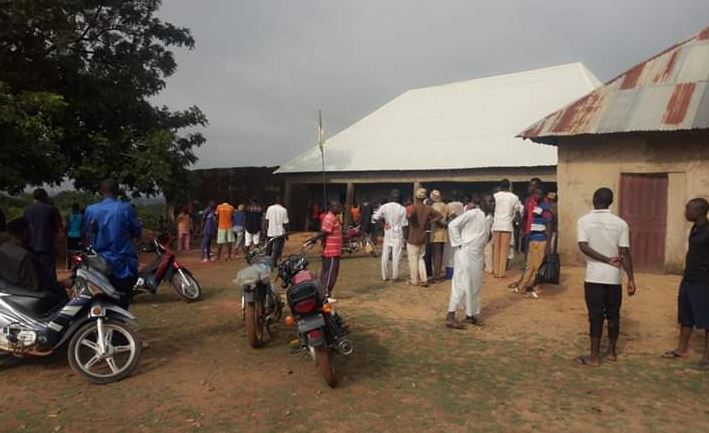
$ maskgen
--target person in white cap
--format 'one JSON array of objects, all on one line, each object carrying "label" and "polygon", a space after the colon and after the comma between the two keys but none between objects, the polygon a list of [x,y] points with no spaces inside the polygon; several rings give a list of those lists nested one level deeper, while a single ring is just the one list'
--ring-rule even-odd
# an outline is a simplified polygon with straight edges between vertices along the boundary
[{"label": "person in white cap", "polygon": [[425,188],[418,188],[415,194],[415,202],[412,213],[409,218],[409,230],[407,244],[407,252],[410,274],[410,283],[413,285],[420,285],[424,287],[428,286],[428,278],[424,259],[426,251],[426,246],[428,238],[427,228],[429,223],[434,223],[441,219],[441,215],[434,211],[431,206],[424,204],[424,200],[428,194]]},{"label": "person in white cap", "polygon": [[441,194],[438,190],[433,190],[429,196],[433,202],[432,208],[441,215],[441,219],[432,225],[431,236],[432,251],[433,267],[432,282],[436,282],[444,277],[444,269],[443,262],[445,246],[448,242],[447,224],[450,218],[450,213],[446,204],[442,201]]},{"label": "person in white cap", "polygon": [[390,254],[392,258],[392,280],[399,280],[399,265],[404,241],[403,236],[403,227],[408,225],[406,210],[399,202],[400,198],[399,190],[395,189],[391,192],[389,202],[382,205],[375,213],[372,218],[373,222],[384,221],[384,234],[381,261],[382,280],[388,280],[388,275],[387,268]]},{"label": "person in white cap", "polygon": [[480,292],[483,280],[484,264],[484,249],[490,238],[490,223],[485,214],[487,209],[480,209],[480,198],[476,195],[470,201],[476,206],[469,209],[449,223],[448,230],[452,247],[454,251],[454,272],[451,285],[451,292],[446,323],[447,328],[460,329],[465,328],[455,317],[455,311],[465,297],[466,322],[478,326],[482,325],[478,317],[480,313]]}]

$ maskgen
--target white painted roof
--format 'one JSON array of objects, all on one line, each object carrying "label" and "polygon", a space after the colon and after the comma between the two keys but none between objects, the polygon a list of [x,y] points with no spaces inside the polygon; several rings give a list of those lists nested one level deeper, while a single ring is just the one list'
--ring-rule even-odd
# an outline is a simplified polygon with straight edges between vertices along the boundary
[{"label": "white painted roof", "polygon": [[[602,84],[581,62],[548,68],[485,78],[408,91],[326,141],[324,146],[326,171],[380,171],[462,169],[469,168],[553,166],[557,164],[556,147],[526,142],[515,136],[524,128],[541,117],[583,96]],[[322,168],[319,147],[315,146],[282,166],[275,173],[319,172]]]}]

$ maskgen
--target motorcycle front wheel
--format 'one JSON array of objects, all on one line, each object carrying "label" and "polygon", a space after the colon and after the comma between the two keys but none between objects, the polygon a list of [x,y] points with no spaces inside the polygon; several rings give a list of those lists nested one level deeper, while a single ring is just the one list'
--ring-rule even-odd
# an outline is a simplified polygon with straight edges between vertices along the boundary
[{"label": "motorcycle front wheel", "polygon": [[314,348],[316,365],[329,387],[333,388],[336,387],[338,382],[335,370],[335,366],[332,351],[326,346],[319,346]]},{"label": "motorcycle front wheel", "polygon": [[188,302],[193,302],[199,300],[201,297],[201,288],[199,284],[189,271],[183,270],[182,272],[176,271],[172,276],[170,282],[172,286],[176,291],[178,295]]},{"label": "motorcycle front wheel", "polygon": [[97,321],[94,320],[81,327],[71,338],[68,349],[68,359],[72,370],[94,384],[105,384],[119,381],[130,375],[136,367],[140,359],[142,351],[142,342],[135,331],[121,322],[107,320],[103,322],[105,353],[100,353]]},{"label": "motorcycle front wheel", "polygon": [[258,348],[263,345],[264,335],[264,327],[262,321],[262,316],[263,308],[260,302],[258,300],[255,302],[246,303],[244,313],[244,318],[247,337],[249,343],[252,348]]}]

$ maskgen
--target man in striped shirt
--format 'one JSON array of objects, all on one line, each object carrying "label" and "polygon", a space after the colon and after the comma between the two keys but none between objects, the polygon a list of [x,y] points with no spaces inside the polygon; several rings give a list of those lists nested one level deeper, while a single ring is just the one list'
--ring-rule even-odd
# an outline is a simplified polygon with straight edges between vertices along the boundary
[{"label": "man in striped shirt", "polygon": [[328,211],[323,217],[321,223],[320,235],[323,239],[323,263],[321,275],[321,281],[330,298],[338,277],[343,240],[342,235],[342,227],[337,215],[342,211],[342,207],[338,201],[332,201]]}]

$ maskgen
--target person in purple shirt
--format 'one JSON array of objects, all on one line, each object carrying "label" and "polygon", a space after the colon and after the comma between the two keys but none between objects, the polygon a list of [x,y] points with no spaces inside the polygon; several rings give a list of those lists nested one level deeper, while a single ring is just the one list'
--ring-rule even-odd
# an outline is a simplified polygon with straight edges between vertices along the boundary
[{"label": "person in purple shirt", "polygon": [[87,235],[93,248],[111,267],[110,281],[121,294],[119,304],[123,308],[127,309],[130,302],[130,293],[137,279],[138,271],[138,257],[132,239],[140,237],[142,230],[135,211],[130,204],[117,200],[118,184],[114,179],[105,179],[100,186],[100,190],[103,200],[88,207],[85,213],[85,224]]}]

